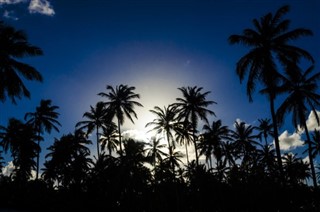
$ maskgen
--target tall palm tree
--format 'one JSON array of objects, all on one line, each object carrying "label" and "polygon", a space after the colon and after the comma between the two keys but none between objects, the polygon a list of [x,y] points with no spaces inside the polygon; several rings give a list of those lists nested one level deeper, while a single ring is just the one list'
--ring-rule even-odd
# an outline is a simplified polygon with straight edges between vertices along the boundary
[{"label": "tall palm tree", "polygon": [[[57,106],[52,106],[51,104],[52,100],[41,100],[40,102],[40,106],[36,107],[36,111],[34,112],[30,112],[25,114],[25,120],[27,120],[27,123],[32,125],[38,134],[39,139],[41,135],[45,132],[51,133],[52,128],[53,129],[58,132],[59,132],[58,126],[62,126],[61,125],[57,120],[59,113],[55,111],[60,108]],[[38,140],[39,151],[37,154],[36,164],[37,168],[36,173],[36,179],[38,179],[39,173],[39,161],[41,148],[40,147],[40,140]]]},{"label": "tall palm tree", "polygon": [[135,87],[121,84],[115,88],[109,85],[105,86],[108,92],[107,93],[101,92],[97,95],[107,98],[108,101],[104,103],[108,110],[112,111],[111,117],[117,116],[119,137],[120,149],[120,155],[121,157],[123,155],[121,138],[121,125],[123,125],[125,116],[130,119],[131,122],[134,123],[132,116],[133,115],[137,120],[137,115],[135,111],[134,110],[134,106],[138,106],[143,107],[143,105],[136,101],[134,100],[136,99],[140,99],[140,95],[135,93],[134,94]]},{"label": "tall palm tree", "polygon": [[274,14],[269,13],[259,19],[253,19],[254,29],[247,28],[243,30],[243,33],[239,35],[231,35],[228,41],[232,44],[242,44],[250,48],[250,51],[242,57],[240,59],[237,63],[236,72],[242,82],[247,74],[248,75],[247,84],[247,94],[249,98],[249,101],[252,101],[252,94],[254,93],[257,83],[260,83],[267,88],[267,93],[270,104],[270,109],[273,125],[274,135],[278,164],[281,175],[283,172],[282,162],[278,135],[279,137],[275,108],[274,103],[277,93],[275,88],[281,80],[281,74],[276,62],[279,62],[282,66],[290,63],[296,63],[302,57],[303,57],[313,62],[312,56],[306,51],[298,47],[291,44],[291,41],[303,36],[312,35],[312,31],[304,28],[300,28],[289,30],[290,20],[288,19],[283,19],[283,17],[289,10],[289,6],[283,6],[277,10]]},{"label": "tall palm tree", "polygon": [[301,69],[294,65],[295,66],[288,66],[287,76],[283,78],[284,84],[278,88],[280,92],[286,92],[289,94],[284,101],[280,106],[277,111],[277,116],[280,123],[283,123],[286,113],[292,113],[292,121],[296,129],[298,130],[299,126],[304,129],[307,137],[306,143],[308,144],[308,152],[310,160],[310,165],[313,183],[316,188],[317,184],[316,176],[313,159],[311,139],[309,134],[309,130],[307,126],[306,118],[310,110],[315,114],[317,121],[319,125],[319,118],[317,114],[316,108],[320,106],[320,95],[316,92],[318,92],[318,86],[320,78],[320,72],[311,75],[313,70],[314,66],[309,67],[305,72],[302,72]]},{"label": "tall palm tree", "polygon": [[195,86],[193,87],[185,87],[177,88],[182,92],[183,98],[176,98],[177,102],[172,105],[177,109],[178,115],[178,121],[184,121],[192,123],[193,141],[195,150],[196,160],[196,164],[199,165],[198,158],[196,133],[197,128],[199,119],[208,122],[207,115],[214,115],[216,113],[206,108],[212,104],[216,104],[216,102],[206,100],[207,95],[211,92],[207,91],[208,92],[202,92],[203,88]]},{"label": "tall palm tree", "polygon": [[76,125],[77,128],[78,126],[80,130],[87,129],[87,134],[88,134],[92,133],[95,128],[96,130],[96,138],[97,152],[97,156],[98,158],[100,154],[99,139],[99,130],[104,127],[105,120],[107,112],[104,107],[104,103],[102,102],[98,102],[95,107],[90,106],[90,112],[85,112],[83,116],[83,117],[87,119],[88,120],[78,122]]},{"label": "tall palm tree", "polygon": [[18,60],[25,57],[34,56],[39,56],[43,54],[41,49],[29,43],[27,36],[23,31],[19,30],[0,22],[0,47],[1,45],[0,54],[0,71],[0,101],[4,102],[7,98],[7,97],[11,99],[12,103],[16,104],[16,98],[20,99],[24,96],[30,98],[30,93],[23,82],[21,76],[28,80],[42,81],[42,77],[40,73],[33,67]]},{"label": "tall palm tree", "polygon": [[227,126],[222,126],[222,124],[221,120],[216,120],[218,121],[213,121],[211,125],[209,123],[205,124],[203,128],[204,132],[202,136],[201,142],[198,147],[200,148],[200,154],[205,154],[208,161],[209,159],[211,167],[212,169],[212,155],[216,158],[217,162],[217,163],[221,163],[222,158],[223,154],[222,148],[223,142],[229,138],[230,131]]},{"label": "tall palm tree", "polygon": [[263,136],[265,143],[265,145],[268,145],[267,139],[269,135],[273,137],[274,135],[273,130],[273,126],[271,122],[271,119],[265,118],[267,119],[258,119],[259,123],[259,124],[255,129],[259,131],[259,132],[258,136],[261,141]]},{"label": "tall palm tree", "polygon": [[175,129],[176,120],[175,115],[176,117],[176,112],[175,108],[170,105],[167,107],[164,106],[164,109],[159,108],[161,107],[156,106],[155,105],[154,110],[148,110],[156,116],[156,117],[153,121],[146,124],[146,128],[152,125],[155,126],[149,131],[155,131],[159,134],[163,134],[164,135],[166,139],[168,144],[169,154],[173,154],[169,151],[172,151],[175,147],[175,141],[174,141],[172,133]]}]

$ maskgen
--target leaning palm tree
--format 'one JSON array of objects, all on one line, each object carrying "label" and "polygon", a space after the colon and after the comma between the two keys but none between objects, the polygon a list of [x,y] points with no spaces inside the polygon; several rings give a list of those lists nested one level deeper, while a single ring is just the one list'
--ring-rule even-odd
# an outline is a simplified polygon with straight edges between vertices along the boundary
[{"label": "leaning palm tree", "polygon": [[78,122],[76,125],[77,128],[78,126],[80,130],[85,129],[87,129],[87,134],[88,134],[92,133],[95,128],[96,130],[96,135],[97,153],[97,157],[98,159],[100,154],[99,139],[99,130],[104,127],[104,125],[106,114],[107,113],[104,107],[104,103],[102,102],[98,102],[95,107],[90,106],[90,112],[85,112],[83,116],[84,117],[88,120]]},{"label": "leaning palm tree", "polygon": [[7,98],[11,99],[12,103],[16,104],[16,98],[20,99],[24,96],[30,98],[30,93],[23,82],[21,76],[28,80],[42,81],[42,77],[40,73],[33,67],[18,60],[25,57],[32,56],[39,56],[43,54],[42,50],[38,47],[34,46],[28,42],[27,35],[23,31],[19,30],[0,22],[0,62],[0,101],[4,102]]},{"label": "leaning palm tree", "polygon": [[317,187],[317,183],[316,176],[313,159],[311,139],[309,134],[309,130],[307,126],[306,118],[310,110],[315,114],[316,119],[319,125],[319,118],[317,114],[316,108],[320,106],[320,95],[316,92],[318,92],[318,86],[320,78],[320,72],[315,74],[311,75],[314,67],[312,66],[308,68],[304,73],[296,65],[287,67],[291,70],[287,70],[287,76],[283,78],[284,84],[281,86],[279,86],[279,91],[289,93],[289,94],[284,101],[280,106],[277,111],[277,116],[281,125],[283,122],[287,113],[292,113],[292,122],[297,130],[301,127],[305,131],[307,139],[306,142],[308,145],[308,152],[310,160],[310,165],[313,183],[314,187]]},{"label": "leaning palm tree", "polygon": [[[41,135],[45,132],[51,133],[52,128],[53,129],[58,132],[59,132],[58,126],[62,126],[61,125],[57,120],[59,113],[55,111],[60,107],[51,105],[52,100],[41,100],[40,105],[41,106],[36,107],[36,111],[34,112],[30,112],[25,114],[25,120],[27,120],[27,123],[32,125],[35,130],[38,134],[39,139]],[[40,147],[40,140],[38,140],[39,150],[37,154],[37,159],[36,163],[37,167],[36,174],[36,179],[38,179],[39,173],[39,161],[41,148]]]},{"label": "leaning palm tree", "polygon": [[283,6],[276,11],[275,14],[269,13],[259,19],[253,19],[254,29],[247,28],[243,30],[243,33],[239,35],[231,35],[228,41],[232,44],[242,44],[250,48],[250,51],[242,57],[240,59],[237,63],[236,72],[242,82],[247,74],[248,75],[247,84],[247,93],[250,103],[253,99],[252,96],[255,90],[257,83],[260,83],[267,88],[267,94],[270,104],[270,109],[273,125],[274,135],[278,164],[280,173],[283,173],[282,161],[279,143],[277,122],[274,103],[277,93],[275,88],[281,80],[281,74],[277,62],[282,65],[285,65],[291,63],[296,63],[302,57],[307,59],[313,61],[312,56],[306,51],[296,46],[292,45],[290,41],[295,40],[303,36],[312,35],[312,31],[304,28],[300,28],[289,30],[290,20],[288,19],[283,19],[283,17],[289,10],[289,6]]},{"label": "leaning palm tree", "polygon": [[108,101],[104,103],[108,110],[112,111],[111,115],[111,119],[115,116],[116,116],[118,123],[119,140],[120,150],[120,156],[124,155],[123,154],[122,148],[121,133],[121,125],[123,125],[125,116],[130,119],[131,122],[134,123],[132,116],[132,115],[136,118],[137,118],[137,114],[134,110],[134,106],[138,106],[143,107],[143,105],[136,101],[133,100],[138,99],[140,99],[140,95],[135,93],[134,94],[135,87],[121,84],[115,88],[109,85],[105,86],[108,91],[107,93],[101,92],[97,95],[107,98]]},{"label": "leaning palm tree", "polygon": [[216,102],[206,100],[207,95],[211,92],[207,91],[208,92],[202,92],[202,87],[193,86],[195,87],[185,87],[177,88],[182,92],[183,98],[176,98],[177,102],[172,105],[177,109],[178,115],[178,120],[181,121],[190,122],[192,125],[193,139],[195,151],[196,160],[196,164],[199,165],[198,158],[198,150],[197,145],[196,132],[199,120],[200,119],[208,123],[207,115],[215,115],[215,113],[206,108],[212,104],[216,104]]}]

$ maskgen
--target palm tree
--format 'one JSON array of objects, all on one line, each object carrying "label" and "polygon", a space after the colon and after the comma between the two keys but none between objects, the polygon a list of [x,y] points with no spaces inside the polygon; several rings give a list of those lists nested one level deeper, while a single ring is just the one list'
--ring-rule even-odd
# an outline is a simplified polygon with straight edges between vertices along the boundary
[{"label": "palm tree", "polygon": [[185,121],[181,122],[178,122],[175,126],[175,137],[176,141],[180,143],[181,145],[185,144],[187,163],[189,163],[188,144],[189,146],[192,141],[193,137],[193,136],[191,123],[189,123]]},{"label": "palm tree", "polygon": [[299,28],[289,31],[290,20],[282,18],[289,10],[289,6],[283,6],[277,10],[275,14],[269,13],[258,20],[259,19],[253,19],[254,29],[244,29],[242,35],[231,35],[228,41],[232,44],[242,44],[250,48],[250,51],[239,60],[236,67],[236,72],[242,82],[245,76],[248,74],[247,87],[247,94],[251,103],[253,94],[257,83],[260,83],[267,88],[267,93],[270,104],[270,109],[273,125],[275,143],[279,170],[282,176],[283,170],[278,135],[278,129],[274,103],[277,93],[275,88],[281,80],[281,75],[276,64],[278,61],[282,65],[297,62],[302,57],[306,58],[311,61],[313,61],[312,56],[306,51],[298,47],[294,46],[289,42],[303,36],[312,35],[312,31],[307,29]]},{"label": "palm tree", "polygon": [[161,134],[165,135],[168,144],[169,154],[173,153],[169,152],[175,148],[175,144],[172,133],[175,129],[176,125],[176,117],[175,119],[176,112],[175,108],[170,105],[167,107],[164,106],[164,109],[159,108],[161,107],[156,106],[155,105],[154,110],[150,110],[150,112],[157,116],[156,117],[153,121],[146,124],[146,127],[153,125],[155,126],[149,131],[155,131],[159,134]]},{"label": "palm tree", "polygon": [[[51,159],[47,161],[46,160],[43,175],[49,182],[57,181],[58,183],[66,188],[75,183],[79,182],[79,181],[76,175],[80,175],[81,169],[81,168],[88,167],[92,162],[88,157],[90,154],[90,149],[85,145],[91,144],[91,141],[89,140],[84,132],[78,129],[74,134],[63,135],[60,139],[55,138],[54,144],[47,149],[50,151],[45,157]],[[86,172],[89,170],[86,168],[81,171]],[[82,177],[86,174],[81,173]],[[87,164],[82,163],[85,161]],[[50,178],[53,177],[54,179]]]},{"label": "palm tree", "polygon": [[209,123],[205,124],[203,128],[204,132],[201,137],[202,137],[201,142],[198,147],[200,148],[200,154],[205,154],[207,159],[207,160],[211,161],[210,162],[211,169],[212,167],[212,158],[211,160],[212,155],[215,157],[218,163],[221,163],[222,158],[223,154],[222,149],[222,145],[223,141],[229,139],[229,135],[230,131],[227,126],[222,126],[222,124],[221,120],[216,120],[218,121],[213,121],[211,125]]},{"label": "palm tree", "polygon": [[247,166],[251,159],[252,154],[256,149],[254,145],[257,144],[256,139],[258,136],[253,134],[253,132],[255,128],[254,127],[243,122],[236,121],[235,124],[235,130],[231,131],[230,136],[234,143],[234,146],[239,155],[243,157],[242,160],[242,165]]},{"label": "palm tree", "polygon": [[320,132],[317,130],[315,130],[312,136],[311,144],[312,148],[311,146],[312,152],[312,157],[314,158],[318,155],[320,155]]},{"label": "palm tree", "polygon": [[103,131],[101,137],[100,136],[101,147],[104,151],[105,147],[107,147],[110,157],[112,153],[112,150],[116,150],[118,145],[119,145],[118,136],[119,136],[118,133],[116,124],[113,122],[109,122],[111,123],[106,123],[102,129]]},{"label": "palm tree", "polygon": [[287,153],[283,156],[285,172],[287,180],[289,183],[294,185],[298,183],[300,183],[304,181],[308,178],[310,177],[309,170],[307,163],[303,162],[303,161],[301,158],[297,157],[297,154]]},{"label": "palm tree", "polygon": [[271,122],[271,119],[265,118],[267,119],[258,119],[259,123],[259,124],[255,129],[259,131],[259,132],[258,136],[261,141],[263,136],[265,143],[265,145],[268,145],[267,139],[269,135],[272,137],[274,136],[273,130],[273,126]]},{"label": "palm tree", "polygon": [[[28,124],[32,125],[37,132],[39,137],[45,132],[51,133],[52,128],[53,129],[58,132],[59,132],[59,130],[57,126],[61,126],[61,125],[57,120],[57,119],[59,115],[60,114],[55,111],[60,108],[57,106],[52,106],[51,104],[52,100],[41,100],[40,105],[41,106],[36,107],[36,112],[31,113],[31,112],[25,114],[25,117],[24,117]],[[37,168],[36,173],[36,179],[38,179],[39,173],[39,161],[41,148],[40,147],[40,140],[38,140],[39,151],[37,154],[37,159],[36,164]]]},{"label": "palm tree", "polygon": [[145,149],[147,157],[148,158],[150,162],[153,165],[154,169],[157,163],[158,162],[162,162],[163,158],[164,157],[168,155],[168,154],[160,150],[166,146],[165,144],[160,144],[161,138],[152,137],[149,143],[145,143],[146,146],[150,146],[149,147]]},{"label": "palm tree", "polygon": [[320,72],[310,76],[313,70],[314,66],[309,67],[304,73],[296,66],[288,66],[287,76],[283,78],[284,84],[278,87],[280,92],[288,92],[289,94],[284,101],[280,106],[277,111],[277,116],[279,120],[280,124],[283,123],[286,113],[292,113],[292,121],[296,129],[298,130],[299,126],[304,129],[306,134],[308,147],[308,151],[310,160],[310,165],[314,187],[317,187],[317,183],[315,170],[313,161],[311,141],[306,121],[306,118],[310,110],[315,114],[317,121],[319,125],[319,118],[317,114],[316,108],[320,106],[320,95],[317,93],[318,89],[318,85],[320,77]]},{"label": "palm tree", "polygon": [[176,98],[177,103],[172,104],[177,109],[178,115],[178,120],[181,121],[189,122],[192,124],[193,140],[195,150],[196,160],[196,164],[199,165],[198,158],[196,132],[198,124],[199,119],[208,122],[207,115],[215,115],[215,113],[207,108],[210,104],[217,104],[213,101],[207,101],[206,98],[210,91],[202,93],[203,88],[195,86],[193,87],[185,87],[177,88],[182,92],[183,98]]},{"label": "palm tree", "polygon": [[22,123],[21,121],[13,118],[10,118],[9,122],[7,127],[0,127],[0,132],[1,144],[3,147],[5,154],[10,148],[11,155],[13,158],[13,164],[15,167],[14,171],[15,177],[19,182],[24,183],[32,176],[31,171],[36,168],[36,164],[33,159],[36,157],[39,147],[34,141],[42,139],[37,136],[35,131],[31,125]]},{"label": "palm tree", "polygon": [[42,77],[40,73],[33,67],[29,65],[18,60],[29,56],[39,56],[43,54],[42,50],[38,47],[32,45],[28,42],[27,35],[23,31],[19,30],[0,22],[0,44],[1,48],[0,53],[0,71],[0,101],[4,102],[7,98],[7,97],[11,99],[12,103],[16,104],[16,98],[20,99],[24,96],[30,98],[30,93],[22,81],[21,76],[28,80],[42,81]]},{"label": "palm tree", "polygon": [[132,115],[136,118],[137,118],[137,114],[134,110],[134,106],[138,106],[143,107],[143,105],[136,101],[133,100],[136,99],[140,99],[140,95],[135,93],[134,94],[135,87],[121,84],[115,88],[109,85],[105,86],[109,93],[99,92],[101,93],[97,94],[108,99],[110,101],[104,102],[104,103],[108,110],[112,111],[112,116],[111,120],[115,115],[117,117],[118,123],[119,140],[120,146],[120,156],[122,156],[123,155],[121,138],[121,132],[120,128],[122,124],[123,126],[125,116],[130,119],[131,122],[134,123],[132,116]]},{"label": "palm tree", "polygon": [[96,136],[97,152],[97,156],[98,158],[100,154],[99,149],[100,151],[99,142],[99,129],[103,128],[104,126],[105,121],[107,112],[104,107],[104,103],[102,102],[98,102],[95,107],[90,106],[90,112],[85,112],[83,116],[84,117],[88,120],[78,122],[76,125],[77,128],[78,126],[80,130],[87,129],[87,134],[88,134],[92,133],[95,128],[96,130]]}]

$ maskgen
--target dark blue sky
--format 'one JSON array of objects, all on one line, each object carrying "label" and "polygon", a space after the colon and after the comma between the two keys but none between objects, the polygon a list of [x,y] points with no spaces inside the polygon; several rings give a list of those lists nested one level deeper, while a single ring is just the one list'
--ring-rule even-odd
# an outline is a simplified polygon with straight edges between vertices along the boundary
[{"label": "dark blue sky", "polygon": [[[31,43],[42,48],[45,54],[40,57],[24,60],[34,66],[41,72],[44,78],[44,83],[26,82],[32,94],[31,100],[23,99],[15,106],[8,102],[0,105],[1,115],[0,124],[5,124],[8,117],[22,118],[26,112],[33,111],[41,99],[52,99],[54,104],[60,106],[62,128],[60,134],[54,134],[49,138],[73,131],[75,123],[81,120],[82,114],[100,99],[96,94],[105,90],[105,85],[129,84],[136,87],[141,96],[141,102],[145,107],[138,110],[139,119],[135,127],[127,121],[126,128],[143,129],[144,124],[152,119],[148,111],[156,105],[162,107],[173,102],[180,94],[176,87],[200,85],[210,92],[209,99],[218,102],[210,108],[216,113],[217,117],[212,119],[222,119],[223,124],[231,127],[237,118],[252,124],[257,124],[257,118],[269,118],[269,109],[267,100],[256,93],[253,103],[249,103],[245,91],[245,86],[240,84],[235,72],[235,63],[248,50],[241,46],[232,46],[226,41],[231,34],[239,34],[245,27],[252,27],[251,20],[262,16],[269,12],[273,12],[281,6],[289,3],[291,10],[286,17],[292,20],[291,28],[304,27],[313,30],[314,36],[301,39],[295,43],[307,50],[315,57],[317,70],[320,52],[319,36],[320,32],[320,5],[318,0],[218,0],[207,1],[185,0],[148,0],[143,1],[125,0],[56,0],[49,1],[54,14],[49,15],[28,11],[29,0],[21,3],[10,5],[2,3],[0,11],[3,15],[6,11],[17,19],[4,18],[5,21],[19,29],[25,30]],[[287,124],[281,131],[288,129],[293,134],[293,128]]]}]

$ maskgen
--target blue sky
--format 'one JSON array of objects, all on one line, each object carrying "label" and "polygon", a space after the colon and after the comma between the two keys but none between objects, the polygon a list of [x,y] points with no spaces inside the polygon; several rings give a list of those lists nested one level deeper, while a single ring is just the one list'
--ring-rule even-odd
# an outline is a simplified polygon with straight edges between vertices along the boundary
[{"label": "blue sky", "polygon": [[[245,89],[245,84],[241,85],[235,73],[235,63],[248,50],[241,46],[232,46],[226,41],[231,34],[239,34],[245,27],[251,27],[251,19],[257,18],[286,4],[291,5],[291,10],[286,17],[292,20],[291,28],[304,27],[313,30],[314,36],[301,39],[295,43],[307,50],[319,61],[320,46],[319,42],[320,28],[320,3],[316,0],[217,0],[207,1],[185,0],[88,0],[0,0],[0,14],[5,22],[25,31],[28,35],[30,43],[42,47],[45,56],[23,60],[38,69],[44,77],[44,83],[26,82],[32,94],[31,99],[23,99],[16,105],[6,102],[0,105],[0,124],[5,125],[9,117],[23,118],[26,112],[34,111],[41,99],[52,99],[53,104],[60,106],[61,133],[54,133],[48,137],[47,145],[52,144],[54,138],[73,131],[76,123],[82,119],[82,114],[101,99],[96,94],[105,90],[106,85],[128,84],[136,87],[136,91],[141,95],[141,102],[145,107],[137,110],[139,120],[133,125],[126,121],[125,128],[142,130],[147,121],[152,121],[152,116],[148,111],[156,105],[162,107],[174,102],[180,94],[177,88],[183,86],[201,86],[211,93],[208,98],[219,103],[210,108],[218,115],[210,120],[222,119],[223,124],[231,127],[236,119],[241,119],[250,124],[256,124],[258,118],[269,118],[269,106],[267,100],[258,94],[254,95],[254,102],[249,104]],[[280,131],[288,130],[288,135],[282,135],[287,138],[294,132],[289,122]],[[292,140],[298,140],[293,135]]]}]

